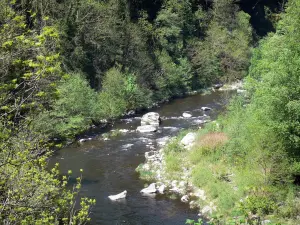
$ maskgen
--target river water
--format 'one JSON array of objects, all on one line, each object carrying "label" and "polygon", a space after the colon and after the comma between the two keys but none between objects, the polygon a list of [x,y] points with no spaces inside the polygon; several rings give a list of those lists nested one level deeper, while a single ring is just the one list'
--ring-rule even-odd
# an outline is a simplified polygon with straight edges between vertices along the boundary
[{"label": "river water", "polygon": [[[193,127],[197,128],[202,120],[208,116],[213,119],[224,110],[224,106],[228,101],[231,94],[224,92],[214,92],[206,95],[196,95],[174,100],[157,108],[151,110],[159,113],[162,118],[162,123],[156,133],[141,134],[134,130],[140,125],[140,115],[118,121],[105,130],[96,128],[91,130],[85,134],[85,138],[91,138],[93,139],[81,144],[75,143],[59,151],[57,151],[51,160],[50,165],[57,162],[60,164],[60,169],[62,173],[67,173],[68,170],[72,170],[74,178],[80,175],[79,169],[83,169],[82,195],[96,199],[96,205],[91,212],[92,224],[115,225],[121,224],[132,225],[174,225],[185,224],[186,219],[197,219],[197,210],[192,210],[178,199],[170,199],[163,195],[157,195],[154,197],[144,196],[139,192],[147,183],[141,180],[137,172],[135,172],[136,167],[145,160],[144,153],[149,150],[158,148],[157,139],[168,136],[175,136],[181,129]],[[127,198],[120,201],[113,202],[108,199],[109,194],[110,195],[119,193],[127,189]],[[125,129],[129,131],[110,138],[104,141],[103,132],[109,132],[121,129]],[[182,112],[189,112],[194,116],[191,118],[182,118]],[[204,106],[212,108],[212,110],[204,112],[200,108]]]}]

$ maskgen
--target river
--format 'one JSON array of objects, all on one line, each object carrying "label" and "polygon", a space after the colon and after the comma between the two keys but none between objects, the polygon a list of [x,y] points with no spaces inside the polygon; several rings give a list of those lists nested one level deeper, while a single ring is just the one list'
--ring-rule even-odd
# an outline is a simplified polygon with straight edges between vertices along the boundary
[{"label": "river", "polygon": [[[62,173],[67,173],[68,169],[73,171],[72,176],[76,177],[80,174],[79,170],[83,169],[82,195],[96,199],[96,205],[91,212],[92,224],[115,225],[121,224],[132,225],[178,225],[185,224],[186,219],[197,219],[197,210],[192,210],[178,199],[170,199],[163,195],[156,195],[156,197],[144,196],[139,191],[145,186],[146,182],[140,180],[137,172],[135,172],[136,167],[145,160],[144,153],[149,150],[158,148],[156,141],[159,138],[169,136],[175,136],[181,129],[193,127],[199,127],[198,122],[203,119],[204,113],[212,119],[222,112],[231,94],[224,92],[212,92],[211,94],[203,95],[196,95],[174,100],[161,106],[151,110],[159,113],[162,118],[162,123],[156,133],[141,134],[135,131],[136,127],[140,125],[140,117],[143,115],[135,115],[134,117],[120,120],[116,122],[110,127],[105,130],[96,128],[91,130],[85,134],[85,138],[89,138],[93,139],[81,144],[75,143],[55,153],[51,160],[50,165],[56,162],[60,163],[60,169]],[[125,190],[128,192],[126,199],[121,201],[113,202],[108,199],[109,195],[120,193]],[[109,140],[104,140],[103,136],[103,132],[108,132],[114,130],[125,129],[130,131],[109,138]],[[194,116],[191,118],[182,118],[182,112],[189,112]],[[200,108],[204,106],[212,108],[213,110],[204,112]]]}]

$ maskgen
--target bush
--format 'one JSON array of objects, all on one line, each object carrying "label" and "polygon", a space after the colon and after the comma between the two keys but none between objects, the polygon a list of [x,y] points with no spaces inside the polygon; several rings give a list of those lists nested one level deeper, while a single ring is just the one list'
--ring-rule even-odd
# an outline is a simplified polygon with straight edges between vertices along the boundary
[{"label": "bush", "polygon": [[146,89],[140,87],[137,83],[136,78],[134,74],[126,73],[122,73],[118,68],[113,68],[105,74],[102,85],[102,89],[98,96],[98,111],[100,115],[99,117],[108,118],[115,118],[120,116],[126,112],[126,110],[134,109],[144,107],[149,105],[151,101],[151,93]]},{"label": "bush", "polygon": [[45,112],[39,115],[36,119],[34,123],[34,127],[41,132],[53,136],[58,135],[62,137],[68,137],[73,136],[78,133],[87,129],[92,122],[92,120],[96,120],[98,118],[96,108],[97,97],[96,93],[90,87],[87,81],[79,74],[72,74],[66,79],[62,80],[57,89],[58,99],[54,103],[51,110]]}]

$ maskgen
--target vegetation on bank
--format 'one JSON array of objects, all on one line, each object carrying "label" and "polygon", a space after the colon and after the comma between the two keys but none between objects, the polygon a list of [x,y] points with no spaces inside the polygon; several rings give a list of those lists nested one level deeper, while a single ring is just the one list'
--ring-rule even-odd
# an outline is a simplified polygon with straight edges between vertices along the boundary
[{"label": "vegetation on bank", "polygon": [[[300,169],[300,119],[300,105],[299,101],[300,85],[299,61],[300,55],[300,47],[299,43],[300,33],[300,0],[290,0],[286,10],[277,26],[277,32],[269,35],[261,41],[252,58],[250,70],[245,83],[246,93],[235,98],[230,105],[227,113],[198,133],[198,138],[193,148],[189,151],[178,147],[178,143],[171,143],[171,147],[167,147],[165,153],[166,170],[171,177],[177,177],[183,173],[181,165],[192,168],[191,179],[194,186],[204,189],[208,197],[217,207],[217,211],[212,216],[214,223],[219,224],[262,224],[265,220],[270,220],[272,224],[300,224],[300,190],[299,185]],[[204,204],[200,202],[200,206]]]},{"label": "vegetation on bank", "polygon": [[[214,82],[235,80],[243,77],[247,72],[249,66],[254,33],[249,22],[250,16],[241,10],[233,0],[203,1],[186,0],[182,1],[171,0],[147,1],[111,0],[104,1],[92,0],[38,0],[0,0],[0,147],[0,191],[0,221],[5,224],[85,224],[89,219],[90,208],[95,202],[90,199],[78,199],[81,177],[73,189],[67,188],[68,177],[59,177],[57,166],[52,170],[47,169],[47,159],[54,144],[49,142],[53,137],[72,138],[92,124],[97,124],[104,119],[117,118],[128,110],[149,106],[153,102],[170,98],[196,88],[207,86]],[[290,103],[291,112],[297,111],[296,104]],[[149,3],[151,8],[145,7]],[[259,58],[259,53],[254,57]]]}]

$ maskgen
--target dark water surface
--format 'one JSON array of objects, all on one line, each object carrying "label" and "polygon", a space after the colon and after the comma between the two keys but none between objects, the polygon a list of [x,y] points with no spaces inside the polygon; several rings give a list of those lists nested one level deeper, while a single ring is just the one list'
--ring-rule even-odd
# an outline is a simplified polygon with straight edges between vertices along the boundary
[{"label": "dark water surface", "polygon": [[[82,195],[96,199],[97,203],[92,212],[92,224],[117,225],[117,224],[144,225],[174,225],[185,224],[186,218],[197,219],[197,211],[189,209],[188,204],[181,203],[180,200],[172,200],[162,195],[156,195],[155,197],[143,196],[139,191],[144,187],[145,182],[139,179],[138,175],[135,171],[136,167],[145,160],[144,153],[149,150],[158,148],[156,141],[159,138],[167,136],[174,136],[178,133],[180,129],[198,126],[199,120],[203,119],[204,113],[214,119],[218,114],[224,110],[223,107],[228,101],[231,94],[223,92],[214,92],[205,96],[197,95],[175,100],[152,110],[159,113],[162,118],[162,123],[157,133],[142,134],[135,132],[136,127],[140,125],[140,115],[136,115],[135,117],[121,120],[115,123],[108,131],[115,129],[126,129],[130,132],[124,133],[105,141],[102,136],[103,130],[95,129],[87,133],[85,137],[91,137],[91,140],[80,145],[76,143],[61,150],[55,153],[50,163],[60,162],[60,171],[65,174],[69,170],[73,170],[73,176],[78,177],[80,168],[84,170],[82,188]],[[121,201],[112,202],[107,198],[110,195],[119,193],[127,189],[127,198]],[[191,118],[182,118],[182,112],[189,112],[194,116]],[[201,109],[202,106],[212,107],[211,111],[203,112]]]}]

